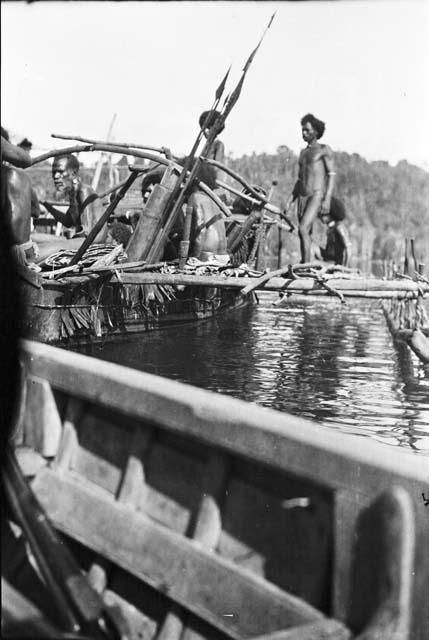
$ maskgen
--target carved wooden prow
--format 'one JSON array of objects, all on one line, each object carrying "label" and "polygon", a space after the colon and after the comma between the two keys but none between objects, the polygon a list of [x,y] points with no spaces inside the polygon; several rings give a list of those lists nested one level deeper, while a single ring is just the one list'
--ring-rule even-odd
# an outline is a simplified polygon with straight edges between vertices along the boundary
[{"label": "carved wooden prow", "polygon": [[353,581],[349,606],[348,626],[357,634],[357,640],[409,640],[409,632],[415,536],[414,517],[411,499],[408,493],[401,487],[394,487],[379,496],[359,518],[357,526],[357,538],[354,559]]}]

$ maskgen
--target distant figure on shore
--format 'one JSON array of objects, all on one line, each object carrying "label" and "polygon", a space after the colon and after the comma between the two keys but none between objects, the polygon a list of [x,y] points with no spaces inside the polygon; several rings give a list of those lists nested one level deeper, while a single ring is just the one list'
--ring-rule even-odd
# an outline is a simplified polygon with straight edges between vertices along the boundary
[{"label": "distant figure on shore", "polygon": [[17,263],[26,266],[32,266],[38,255],[38,247],[31,238],[31,217],[39,217],[40,211],[37,196],[32,186],[30,177],[22,169],[30,166],[32,161],[28,153],[20,147],[10,143],[8,132],[2,126],[1,131],[2,175],[2,202],[4,206],[3,214],[9,225],[13,242],[11,253]]},{"label": "distant figure on shore", "polygon": [[335,177],[335,170],[332,151],[328,145],[321,144],[317,141],[322,137],[325,130],[325,123],[310,114],[306,114],[301,120],[302,136],[307,145],[301,152],[299,158],[299,173],[297,181],[286,205],[286,213],[294,201],[298,199],[298,211],[299,233],[301,249],[301,263],[311,262],[311,234],[314,221],[320,212],[329,213]]},{"label": "distant figure on shore", "polygon": [[321,249],[321,254],[323,261],[332,262],[338,265],[349,266],[351,257],[351,248],[352,246],[347,228],[344,222],[346,215],[344,204],[337,198],[333,196],[331,199],[331,204],[329,212],[322,212],[318,215],[324,223],[327,224],[327,240],[325,249]]},{"label": "distant figure on shore", "polygon": [[[68,198],[70,206],[64,214],[46,201],[41,204],[51,213],[56,220],[68,228],[76,228],[72,238],[85,238],[103,214],[103,210],[101,202],[92,188],[83,182],[79,174],[80,165],[78,159],[72,154],[55,158],[52,167],[52,175],[55,186],[58,191]],[[95,238],[94,243],[105,243],[107,232],[107,222]]]}]

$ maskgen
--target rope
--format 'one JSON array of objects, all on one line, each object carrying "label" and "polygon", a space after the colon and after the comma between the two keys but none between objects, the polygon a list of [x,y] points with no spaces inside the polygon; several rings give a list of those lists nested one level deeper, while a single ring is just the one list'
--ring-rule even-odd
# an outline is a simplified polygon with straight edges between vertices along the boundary
[{"label": "rope", "polygon": [[[99,244],[89,247],[79,262],[82,267],[87,267],[93,264],[101,258],[106,256],[114,250],[117,245],[109,244]],[[49,256],[43,261],[42,266],[45,268],[56,269],[64,267],[67,267],[77,251],[73,250],[62,249],[57,252]],[[119,257],[119,261],[123,256],[126,260],[126,255],[123,251]]]}]

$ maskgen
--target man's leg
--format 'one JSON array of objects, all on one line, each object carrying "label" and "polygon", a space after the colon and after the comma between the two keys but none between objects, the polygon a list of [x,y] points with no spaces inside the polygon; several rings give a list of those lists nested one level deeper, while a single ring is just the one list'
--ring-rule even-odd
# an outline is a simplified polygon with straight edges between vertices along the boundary
[{"label": "man's leg", "polygon": [[301,263],[311,262],[312,256],[312,246],[311,233],[313,224],[320,210],[322,199],[322,194],[317,193],[308,198],[303,214],[299,222],[299,234],[301,250]]}]

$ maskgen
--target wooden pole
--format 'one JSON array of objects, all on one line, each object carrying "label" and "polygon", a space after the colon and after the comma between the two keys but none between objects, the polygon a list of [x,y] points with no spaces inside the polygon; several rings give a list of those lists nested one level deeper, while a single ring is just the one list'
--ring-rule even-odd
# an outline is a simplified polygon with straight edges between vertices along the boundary
[{"label": "wooden pole", "polygon": [[106,209],[102,216],[93,227],[71,260],[69,266],[76,264],[81,259],[85,252],[93,242],[104,225],[108,222],[109,217],[125,194],[126,192],[136,179],[138,174],[134,172],[130,174],[130,175],[125,184],[116,195],[114,199]]},{"label": "wooden pole", "polygon": [[281,266],[282,258],[282,252],[283,246],[282,242],[283,240],[282,229],[279,225],[278,230],[278,268],[282,267]]},{"label": "wooden pole", "polygon": [[[429,292],[429,286],[418,285],[413,280],[391,281],[392,282],[376,279],[351,279],[329,278],[325,281],[346,296],[355,297],[389,298],[400,297],[408,297],[415,298],[419,296],[421,291]],[[151,272],[137,273],[123,272],[120,280],[124,284],[158,284],[217,287],[223,288],[242,289],[255,282],[255,278],[245,277],[234,277],[155,273]],[[304,293],[312,295],[326,295],[326,290],[313,277],[305,277],[293,279],[274,276],[273,272],[268,275],[269,279],[261,288],[268,291],[282,291],[294,293]]]},{"label": "wooden pole", "polygon": [[[94,190],[98,189],[97,188],[101,173],[102,168],[104,161],[105,155],[106,154],[102,153],[98,161],[91,185]],[[107,135],[107,141],[109,144],[111,137],[112,131],[117,115],[116,113],[115,113],[110,124]]]},{"label": "wooden pole", "polygon": [[[128,149],[138,149],[152,151],[160,153],[165,154],[170,151],[165,147],[157,147],[146,145],[120,142],[115,142],[96,140],[79,136],[71,136],[56,134],[51,134],[51,137],[60,139],[69,140],[73,140],[91,144],[92,145],[104,145],[109,144],[113,146],[124,147]],[[176,156],[172,156],[172,158],[176,158]]]},{"label": "wooden pole", "polygon": [[180,243],[179,252],[179,269],[183,269],[185,266],[188,257],[190,244],[190,236],[192,223],[193,211],[192,207],[188,205],[186,209],[184,228],[183,234],[183,238]]}]

